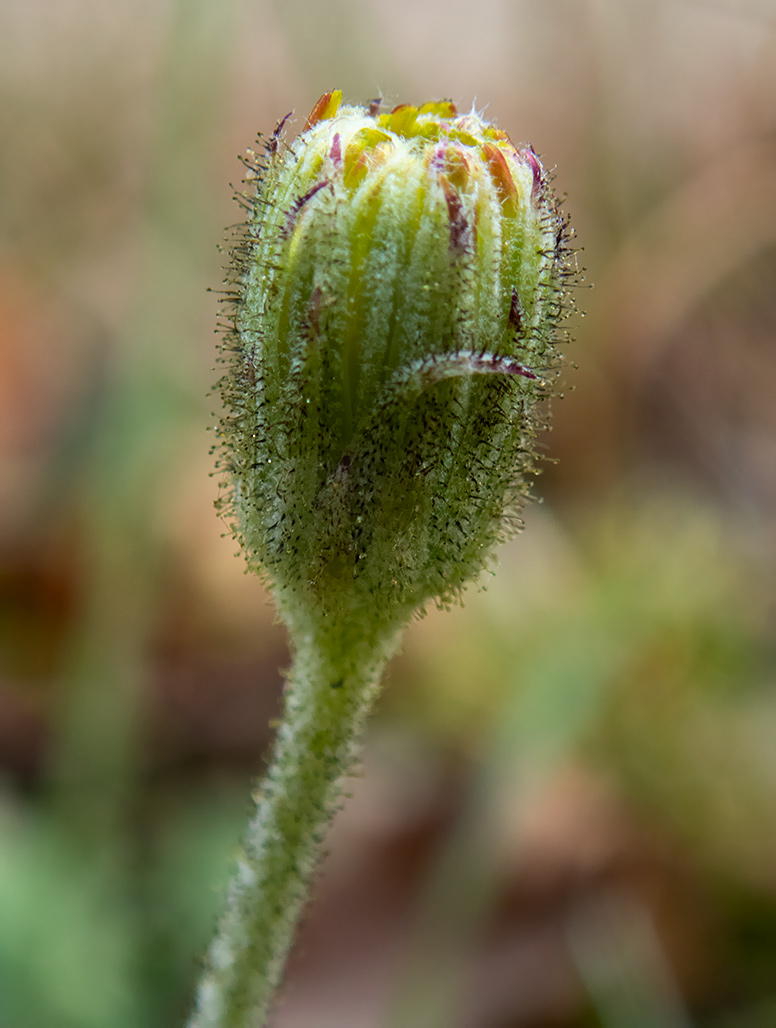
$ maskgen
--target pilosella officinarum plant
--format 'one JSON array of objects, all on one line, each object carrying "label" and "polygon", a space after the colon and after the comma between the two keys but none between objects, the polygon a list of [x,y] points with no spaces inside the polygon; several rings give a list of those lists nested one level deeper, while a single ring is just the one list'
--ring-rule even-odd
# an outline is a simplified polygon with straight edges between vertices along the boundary
[{"label": "pilosella officinarum plant", "polygon": [[328,823],[338,805],[385,662],[396,648],[400,630],[428,601],[449,602],[490,563],[495,545],[515,532],[535,462],[541,403],[553,390],[561,360],[556,349],[571,271],[566,226],[538,157],[475,113],[462,115],[447,101],[382,110],[378,101],[365,108],[344,106],[337,90],[320,98],[299,137],[287,146],[280,123],[261,157],[249,152],[246,191],[237,194],[248,216],[232,243],[222,360],[219,464],[229,488],[219,506],[230,518],[250,566],[264,576],[290,632],[294,655],[271,767],[256,793],[256,805],[200,987],[192,1027],[244,1028],[265,1025]]}]

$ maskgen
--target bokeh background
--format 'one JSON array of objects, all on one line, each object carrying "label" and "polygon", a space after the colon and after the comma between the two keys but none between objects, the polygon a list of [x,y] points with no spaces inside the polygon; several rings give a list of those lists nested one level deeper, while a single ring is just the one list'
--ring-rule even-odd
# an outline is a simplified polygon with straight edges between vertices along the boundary
[{"label": "bokeh background", "polygon": [[0,1024],[5,1028],[166,1028],[183,1024],[256,776],[267,755],[287,657],[284,632],[213,511],[212,439],[216,298],[222,276],[224,227],[241,218],[228,186],[242,177],[237,156],[292,109],[294,133],[322,91],[340,86],[349,101],[451,99],[481,109],[555,168],[585,269],[564,398],[555,402],[547,461],[523,535],[502,550],[499,570],[452,612],[431,611],[410,628],[371,723],[362,767],[336,825],[273,1028],[772,1028],[776,1023],[776,196],[776,4],[771,0],[418,0],[0,0]]}]

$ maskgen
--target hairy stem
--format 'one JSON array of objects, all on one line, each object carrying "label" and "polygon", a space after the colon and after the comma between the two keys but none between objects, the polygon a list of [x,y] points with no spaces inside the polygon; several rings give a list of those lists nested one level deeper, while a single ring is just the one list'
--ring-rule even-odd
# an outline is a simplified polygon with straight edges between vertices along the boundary
[{"label": "hairy stem", "polygon": [[294,663],[286,686],[284,718],[278,730],[271,767],[255,793],[256,804],[228,891],[227,908],[210,949],[190,1028],[264,1028],[316,867],[324,834],[337,809],[345,780],[356,758],[366,718],[378,689],[380,675],[395,646],[395,631],[367,641],[360,626],[348,629],[309,623],[291,632],[296,645]]}]

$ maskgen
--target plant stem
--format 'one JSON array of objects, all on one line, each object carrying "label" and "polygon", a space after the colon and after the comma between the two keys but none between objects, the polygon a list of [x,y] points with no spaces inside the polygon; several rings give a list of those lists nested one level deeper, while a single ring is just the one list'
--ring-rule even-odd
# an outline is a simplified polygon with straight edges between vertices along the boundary
[{"label": "plant stem", "polygon": [[365,639],[362,624],[349,629],[308,622],[301,629],[295,625],[291,633],[296,645],[293,665],[286,688],[284,716],[277,733],[271,767],[255,793],[256,804],[229,888],[226,908],[209,954],[190,1028],[263,1028],[293,942],[295,930],[305,903],[326,830],[337,809],[345,778],[351,770],[361,741],[365,721],[378,690],[380,674],[395,648],[396,631]]}]

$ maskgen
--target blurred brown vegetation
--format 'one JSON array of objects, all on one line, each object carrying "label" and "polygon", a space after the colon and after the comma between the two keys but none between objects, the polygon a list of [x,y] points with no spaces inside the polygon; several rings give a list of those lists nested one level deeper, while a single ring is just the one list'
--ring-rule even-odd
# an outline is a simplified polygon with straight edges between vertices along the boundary
[{"label": "blurred brown vegetation", "polygon": [[433,612],[411,627],[372,724],[361,773],[341,815],[275,1022],[277,1028],[762,1028],[776,1024],[776,695],[774,640],[776,516],[776,7],[772,0],[486,0],[479,3],[351,0],[178,0],[99,3],[94,0],[5,0],[0,9],[0,916],[0,1025],[24,1028],[133,1028],[182,1024],[255,774],[260,771],[278,709],[285,641],[262,587],[246,575],[211,507],[217,488],[209,455],[216,307],[224,226],[239,219],[226,184],[241,177],[236,155],[293,108],[296,131],[319,94],[338,85],[351,101],[450,98],[480,107],[556,169],[586,267],[564,400],[555,402],[547,463],[524,534],[503,550],[499,571],[453,612]]}]

